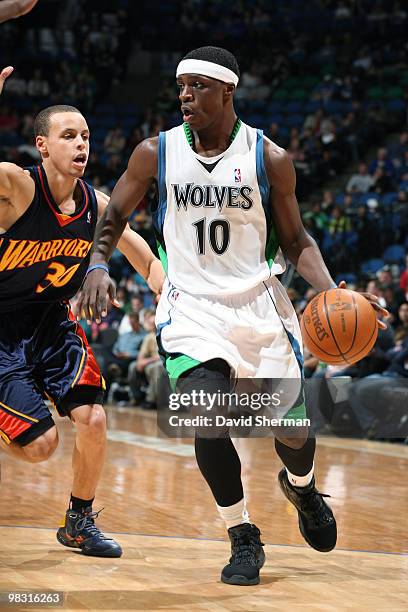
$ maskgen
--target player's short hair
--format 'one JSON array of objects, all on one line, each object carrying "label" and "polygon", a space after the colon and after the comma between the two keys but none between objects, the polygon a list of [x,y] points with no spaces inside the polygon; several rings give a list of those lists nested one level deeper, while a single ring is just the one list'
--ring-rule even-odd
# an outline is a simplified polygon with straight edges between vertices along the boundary
[{"label": "player's short hair", "polygon": [[236,57],[229,51],[221,47],[209,46],[204,46],[187,53],[183,58],[183,60],[194,59],[211,62],[225,67],[232,71],[240,78],[240,69]]},{"label": "player's short hair", "polygon": [[54,105],[44,109],[38,113],[34,121],[34,133],[35,137],[40,135],[41,136],[48,136],[49,132],[50,120],[51,116],[57,113],[74,112],[82,114],[78,109],[72,106],[68,105]]}]

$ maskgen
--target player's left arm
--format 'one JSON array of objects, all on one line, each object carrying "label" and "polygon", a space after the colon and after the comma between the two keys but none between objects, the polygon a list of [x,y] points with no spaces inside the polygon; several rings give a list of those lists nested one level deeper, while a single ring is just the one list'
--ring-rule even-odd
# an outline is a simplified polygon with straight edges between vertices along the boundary
[{"label": "player's left arm", "polygon": [[[137,272],[141,274],[148,284],[149,288],[156,294],[160,294],[163,283],[165,278],[165,274],[160,260],[156,258],[146,241],[126,224],[125,229],[118,243],[117,247],[128,260]],[[101,217],[109,202],[109,197],[101,191],[95,191],[97,197],[98,209],[98,217]]]},{"label": "player's left arm", "polygon": [[[293,164],[286,151],[265,137],[264,142],[264,163],[270,186],[270,202],[273,220],[277,233],[277,237],[282,250],[301,276],[314,288],[319,292],[333,288],[337,286],[329,272],[316,242],[307,232],[303,225],[295,192],[296,184],[296,176]],[[363,294],[381,315],[388,316],[388,312],[378,304],[378,298],[371,294]],[[347,284],[343,281],[339,284],[339,288],[345,288]],[[380,327],[386,327],[384,323],[379,320]]]}]

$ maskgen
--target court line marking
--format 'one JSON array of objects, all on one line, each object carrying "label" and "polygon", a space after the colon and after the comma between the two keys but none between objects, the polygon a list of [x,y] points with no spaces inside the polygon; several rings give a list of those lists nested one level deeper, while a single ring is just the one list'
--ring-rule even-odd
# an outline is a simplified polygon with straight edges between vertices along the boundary
[{"label": "court line marking", "polygon": [[[107,434],[107,438],[112,441],[130,444],[138,447],[159,452],[166,453],[182,457],[194,457],[195,453],[193,444],[187,444],[179,443],[170,438],[162,438],[138,434],[124,430],[108,430]],[[404,445],[397,446],[393,444],[357,439],[341,439],[329,437],[317,437],[318,446],[379,455],[400,458],[408,460],[408,447]]]},{"label": "court line marking", "polygon": [[[176,539],[194,541],[220,542],[228,543],[226,539],[218,538],[192,537],[179,535],[170,535],[150,534],[135,532],[118,532],[111,531],[107,532],[113,535],[139,536],[138,537],[170,539],[174,540]],[[336,551],[355,553],[363,553],[371,555],[387,555],[404,557],[408,557],[408,552],[378,551],[360,549],[336,548]],[[0,524],[0,528],[21,529],[32,529],[50,531],[56,531],[56,527],[45,527],[25,525],[6,525]],[[310,547],[305,545],[269,543],[265,542],[266,545],[273,547],[277,547],[298,548],[306,550],[314,550]]]},{"label": "court line marking", "polygon": [[379,454],[383,456],[387,456],[405,459],[408,459],[408,446],[403,444],[375,441],[360,439],[347,439],[331,437],[317,437],[317,446],[325,446],[331,448],[335,448],[343,450],[348,450],[372,454]]},{"label": "court line marking", "polygon": [[168,438],[162,438],[151,436],[147,436],[140,434],[136,434],[132,432],[123,430],[107,430],[107,436],[108,440],[129,444],[146,449],[179,456],[182,457],[194,457],[195,453],[194,446],[191,444],[178,443]]}]

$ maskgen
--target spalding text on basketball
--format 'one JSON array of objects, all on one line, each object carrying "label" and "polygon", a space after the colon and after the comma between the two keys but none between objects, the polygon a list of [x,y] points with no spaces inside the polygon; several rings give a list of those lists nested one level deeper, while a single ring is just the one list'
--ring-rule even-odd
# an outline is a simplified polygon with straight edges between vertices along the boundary
[{"label": "spalding text on basketball", "polygon": [[321,342],[325,337],[329,337],[327,332],[325,330],[319,316],[318,309],[318,300],[313,300],[311,307],[312,321],[317,337]]}]

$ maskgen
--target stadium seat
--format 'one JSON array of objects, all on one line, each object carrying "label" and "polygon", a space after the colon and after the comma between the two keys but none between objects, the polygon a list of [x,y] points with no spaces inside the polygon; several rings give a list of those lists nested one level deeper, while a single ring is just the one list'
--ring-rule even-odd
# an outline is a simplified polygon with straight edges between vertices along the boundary
[{"label": "stadium seat", "polygon": [[298,101],[292,101],[288,103],[286,107],[286,111],[289,113],[299,113],[302,111],[303,107],[304,106],[302,102]]},{"label": "stadium seat", "polygon": [[345,193],[341,192],[342,193],[337,194],[335,198],[335,204],[338,205],[342,206],[344,203]]},{"label": "stadium seat", "polygon": [[376,86],[368,89],[367,93],[367,97],[370,99],[375,100],[379,100],[384,98],[385,96],[385,91],[380,87]]},{"label": "stadium seat", "polygon": [[343,280],[348,284],[355,284],[359,281],[358,280],[357,276],[355,274],[348,272],[344,272],[346,273],[340,273],[336,276],[335,280],[337,285],[338,284]]},{"label": "stadium seat", "polygon": [[384,260],[379,258],[373,258],[362,263],[361,267],[361,271],[366,274],[374,274],[384,266]]},{"label": "stadium seat", "polygon": [[280,101],[287,100],[289,97],[289,93],[287,90],[281,89],[277,89],[272,95],[272,99],[275,101]]},{"label": "stadium seat", "polygon": [[397,87],[386,88],[384,97],[387,99],[402,99],[404,95],[403,89],[400,87],[395,86]]},{"label": "stadium seat", "polygon": [[306,103],[304,107],[304,111],[311,114],[311,113],[315,113],[321,106],[321,102],[317,100],[311,100],[307,102]]},{"label": "stadium seat", "polygon": [[394,244],[386,248],[383,254],[383,258],[385,262],[390,263],[396,263],[400,264],[405,262],[405,249],[402,245],[398,244]]},{"label": "stadium seat", "polygon": [[392,99],[387,102],[386,107],[388,111],[393,112],[404,112],[406,107],[406,104],[403,99]]},{"label": "stadium seat", "polygon": [[398,194],[394,192],[390,192],[385,194],[382,196],[382,204],[387,207],[391,206],[397,199],[398,195]]},{"label": "stadium seat", "polygon": [[298,114],[294,114],[292,115],[288,115],[287,117],[286,124],[290,127],[300,127],[304,124],[304,119],[303,115]]},{"label": "stadium seat", "polygon": [[379,194],[375,192],[366,192],[368,193],[360,194],[357,199],[358,203],[358,204],[365,205],[366,205],[369,200],[375,200],[378,202],[380,198]]}]

